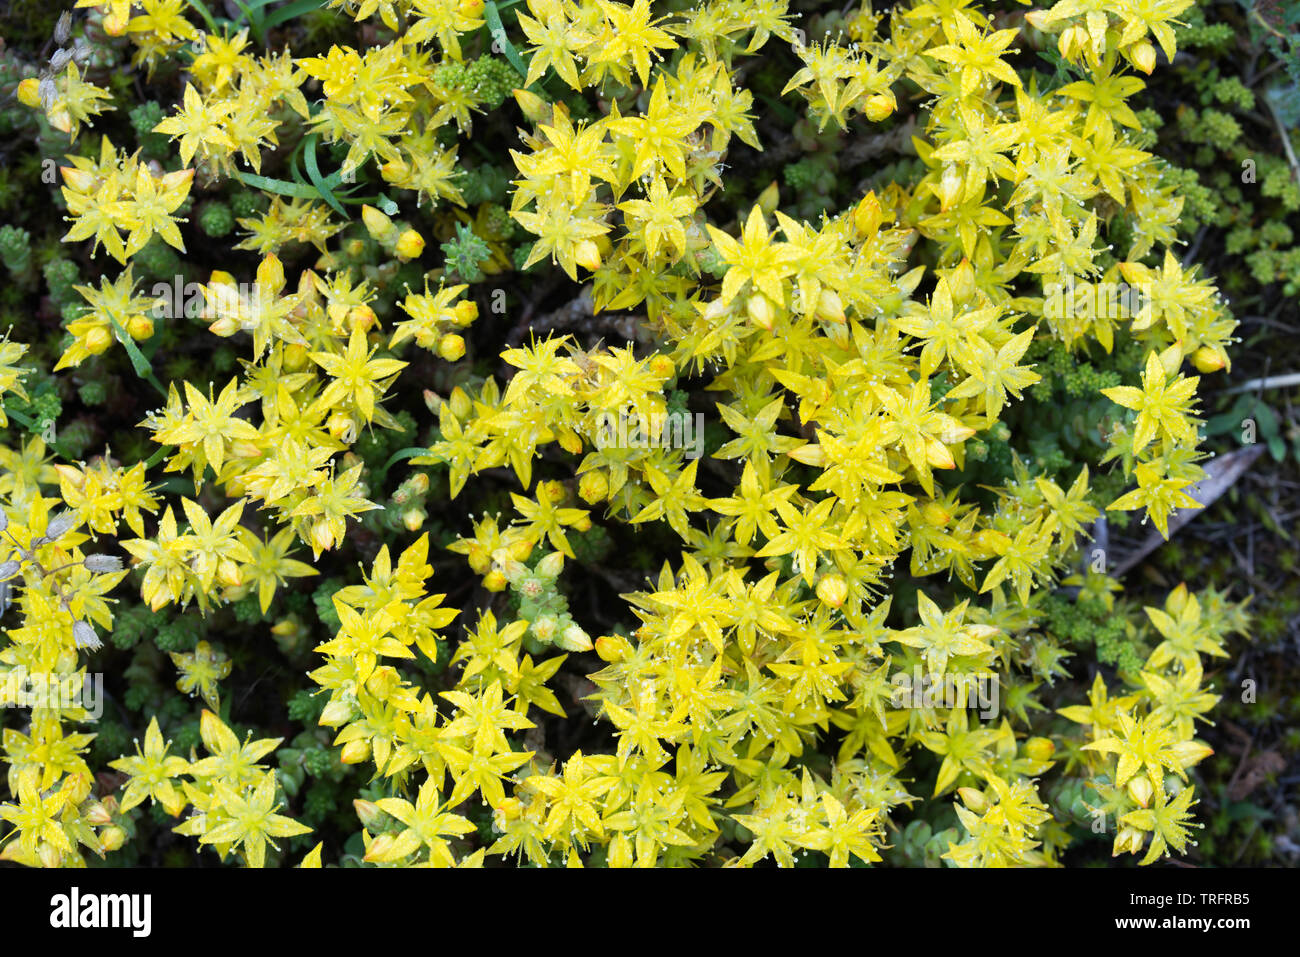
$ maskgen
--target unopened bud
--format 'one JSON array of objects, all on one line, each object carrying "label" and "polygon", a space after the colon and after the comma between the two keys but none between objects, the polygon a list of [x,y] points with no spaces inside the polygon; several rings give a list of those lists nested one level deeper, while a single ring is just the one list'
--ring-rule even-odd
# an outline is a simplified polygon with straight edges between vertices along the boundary
[{"label": "unopened bud", "polygon": [[66,794],[70,803],[76,805],[84,801],[89,797],[92,785],[92,781],[88,773],[76,773],[66,776],[60,788]]},{"label": "unopened bud", "polygon": [[400,261],[405,262],[419,257],[425,246],[425,240],[418,231],[408,228],[399,235],[395,247],[395,252]]},{"label": "unopened bud", "polygon": [[121,826],[113,825],[103,829],[98,835],[101,847],[106,851],[111,852],[120,849],[126,841],[127,833]]},{"label": "unopened bud", "polygon": [[1134,66],[1141,71],[1149,75],[1153,72],[1156,61],[1156,50],[1149,42],[1143,41],[1136,44],[1131,48],[1130,53]]},{"label": "unopened bud", "polygon": [[41,101],[39,89],[39,79],[32,77],[23,80],[18,84],[17,95],[19,101],[30,108],[37,109],[41,108]]},{"label": "unopened bud", "polygon": [[449,362],[459,361],[466,354],[465,340],[458,334],[449,334],[442,337],[438,346],[438,352],[440,357]]},{"label": "unopened bud", "polygon": [[773,328],[775,320],[775,313],[771,303],[763,293],[754,293],[746,300],[746,311],[752,321],[762,329],[769,331]]},{"label": "unopened bud", "polygon": [[869,97],[864,105],[863,110],[868,119],[874,122],[879,122],[889,117],[894,111],[896,107],[896,101],[892,94],[878,93]]},{"label": "unopened bud", "polygon": [[452,311],[453,317],[453,321],[457,326],[464,327],[470,325],[478,316],[478,308],[475,302],[468,300],[462,300],[456,304]]},{"label": "unopened bud", "polygon": [[396,228],[392,221],[385,213],[370,205],[363,205],[362,210],[363,223],[370,236],[378,242],[383,243],[393,239]]},{"label": "unopened bud", "polygon": [[1148,807],[1154,792],[1154,787],[1149,778],[1144,775],[1137,775],[1129,781],[1127,790],[1130,797],[1143,808]]},{"label": "unopened bud", "polygon": [[936,502],[931,501],[922,506],[919,510],[922,518],[927,524],[937,527],[945,527],[951,519],[951,514]]},{"label": "unopened bud", "polygon": [[844,603],[848,594],[848,587],[845,578],[837,573],[823,577],[816,585],[816,594],[823,603],[833,608],[840,608]]},{"label": "unopened bud", "polygon": [[89,571],[96,574],[106,574],[120,571],[123,563],[119,557],[105,554],[93,554],[86,557],[83,562],[84,567]]},{"label": "unopened bud", "polygon": [[599,249],[595,242],[589,239],[580,241],[574,248],[574,260],[579,264],[592,271],[598,269],[602,263]]},{"label": "unopened bud", "polygon": [[578,491],[579,495],[586,503],[593,504],[603,500],[607,497],[609,488],[608,480],[602,470],[594,470],[583,474],[579,480]]},{"label": "unopened bud", "polygon": [[1025,742],[1025,750],[1026,756],[1035,761],[1049,761],[1055,753],[1055,744],[1047,737],[1032,737]]},{"label": "unopened bud", "polygon": [[372,831],[378,830],[382,824],[385,813],[372,801],[361,799],[353,799],[353,806],[359,820],[366,829]]},{"label": "unopened bud", "polygon": [[345,764],[357,764],[366,760],[370,755],[370,745],[368,741],[358,739],[348,742],[343,746],[340,759]]},{"label": "unopened bud", "polygon": [[545,614],[540,616],[531,623],[531,629],[535,637],[542,642],[549,642],[554,638],[558,627],[558,623],[555,617],[549,614]]},{"label": "unopened bud", "polygon": [[62,861],[63,853],[47,842],[43,842],[39,845],[37,853],[43,868],[50,869],[58,868]]},{"label": "unopened bud", "polygon": [[555,640],[555,644],[563,650],[574,652],[584,652],[589,651],[593,648],[593,644],[587,633],[579,625],[573,624],[565,628]]},{"label": "unopened bud", "polygon": [[1129,825],[1125,825],[1120,830],[1114,843],[1113,856],[1122,853],[1136,853],[1140,851],[1145,841],[1143,832]]},{"label": "unopened bud", "polygon": [[97,355],[102,354],[111,346],[113,337],[107,328],[100,326],[96,326],[86,332],[84,341],[85,347],[90,354]]},{"label": "unopened bud", "polygon": [[102,647],[102,643],[91,625],[83,621],[75,621],[73,627],[73,634],[76,647],[93,651]]},{"label": "unopened bud", "polygon": [[958,793],[966,807],[977,814],[982,814],[989,808],[989,802],[986,796],[977,789],[968,787],[958,788]]},{"label": "unopened bud", "polygon": [[841,298],[834,290],[823,288],[820,292],[816,308],[817,317],[825,320],[840,323],[845,322],[846,318]]},{"label": "unopened bud", "polygon": [[514,89],[513,95],[517,103],[527,119],[534,123],[548,122],[551,118],[552,108],[548,103],[535,93],[525,89]]},{"label": "unopened bud", "polygon": [[345,700],[336,698],[328,703],[323,710],[319,720],[320,725],[328,727],[335,727],[351,720],[354,712],[353,706]]},{"label": "unopened bud", "polygon": [[608,635],[597,639],[594,646],[597,654],[602,660],[613,663],[623,659],[630,649],[629,643],[622,636]]},{"label": "unopened bud", "polygon": [[1209,346],[1202,346],[1192,354],[1191,360],[1196,369],[1203,373],[1214,373],[1226,367],[1226,357],[1222,349],[1215,349]]},{"label": "unopened bud", "polygon": [[564,560],[563,554],[557,551],[547,554],[537,565],[536,570],[538,574],[551,579],[557,578],[563,568]]}]

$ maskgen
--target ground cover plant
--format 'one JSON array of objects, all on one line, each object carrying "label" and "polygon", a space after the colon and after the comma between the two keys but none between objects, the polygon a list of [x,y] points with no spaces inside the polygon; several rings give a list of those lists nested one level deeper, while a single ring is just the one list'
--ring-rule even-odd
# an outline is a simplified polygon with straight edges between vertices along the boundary
[{"label": "ground cover plant", "polygon": [[[4,22],[0,66],[0,326],[0,584],[4,861],[31,866],[1030,866],[1260,863],[1294,856],[1292,655],[1300,612],[1286,510],[1300,439],[1285,398],[1295,343],[1299,13],[1285,4],[1062,0],[1052,6],[936,0],[894,4],[571,0],[79,0],[70,11],[20,0]],[[1259,575],[1236,572],[1237,536],[1259,533]]]}]

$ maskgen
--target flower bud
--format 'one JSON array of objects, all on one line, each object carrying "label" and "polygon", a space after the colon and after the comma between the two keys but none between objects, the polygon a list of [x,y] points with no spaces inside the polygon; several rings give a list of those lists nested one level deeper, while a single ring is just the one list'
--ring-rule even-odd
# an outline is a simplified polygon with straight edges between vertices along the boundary
[{"label": "flower bud", "polygon": [[608,496],[609,484],[603,470],[598,469],[583,474],[579,481],[578,490],[579,495],[586,503],[593,504],[603,500]]},{"label": "flower bud", "polygon": [[1208,374],[1222,370],[1227,365],[1226,356],[1221,347],[1217,349],[1207,346],[1203,346],[1194,352],[1191,358],[1193,364],[1198,371]]},{"label": "flower bud", "polygon": [[108,809],[100,802],[96,801],[91,804],[84,814],[85,821],[93,826],[102,826],[111,823],[112,816]]},{"label": "flower bud", "polygon": [[567,452],[572,455],[580,455],[583,450],[583,443],[581,437],[569,429],[562,429],[557,436],[558,444]]},{"label": "flower bud", "polygon": [[438,346],[438,352],[440,357],[449,362],[459,361],[465,354],[466,350],[464,338],[455,334],[449,334],[442,337]]},{"label": "flower bud", "polygon": [[56,541],[68,534],[73,528],[77,527],[77,512],[61,512],[45,524],[45,541]]},{"label": "flower bud", "polygon": [[516,797],[507,797],[497,804],[494,810],[494,823],[504,830],[504,825],[516,820],[523,814],[523,803]]},{"label": "flower bud", "polygon": [[601,258],[598,246],[594,241],[589,239],[578,242],[574,248],[574,260],[579,264],[592,271],[598,269],[601,264]]},{"label": "flower bud", "polygon": [[556,635],[558,623],[554,615],[544,614],[534,620],[531,624],[531,629],[535,637],[542,642],[550,642]]},{"label": "flower bud", "polygon": [[526,118],[533,123],[549,122],[552,117],[552,107],[538,95],[526,89],[515,89],[512,95]]},{"label": "flower bud", "polygon": [[399,235],[395,247],[395,252],[400,261],[405,262],[419,257],[425,247],[425,240],[418,231],[408,228]]},{"label": "flower bud", "polygon": [[874,122],[879,122],[889,117],[894,111],[896,107],[896,100],[892,94],[884,93],[878,93],[869,97],[866,101],[863,110],[868,119]]},{"label": "flower bud", "polygon": [[115,11],[111,11],[103,17],[102,24],[104,31],[108,36],[115,37],[121,36],[126,33],[128,26],[129,14],[125,14]]},{"label": "flower bud", "polygon": [[853,218],[854,225],[859,236],[866,237],[874,234],[879,228],[883,220],[883,215],[879,201],[873,190],[867,193],[854,209]]},{"label": "flower bud", "polygon": [[41,109],[41,101],[39,91],[39,80],[34,77],[22,80],[19,84],[17,90],[17,96],[20,102],[30,108]]},{"label": "flower bud", "polygon": [[749,297],[746,302],[746,311],[752,321],[762,329],[769,331],[773,328],[775,320],[775,313],[771,303],[764,294],[757,292]]},{"label": "flower bud", "polygon": [[602,660],[612,663],[624,659],[631,650],[630,642],[618,635],[606,635],[597,639],[594,646],[597,654]]},{"label": "flower bud", "polygon": [[345,723],[352,719],[355,709],[349,702],[343,699],[336,698],[327,703],[319,719],[319,724],[326,727],[335,727]]},{"label": "flower bud", "polygon": [[340,760],[345,764],[357,764],[366,760],[370,755],[370,745],[368,741],[357,739],[346,743],[342,749]]},{"label": "flower bud", "polygon": [[956,467],[955,459],[949,449],[943,443],[933,439],[928,439],[925,444],[926,461],[932,468],[941,469],[952,469]]},{"label": "flower bud", "polygon": [[47,842],[42,841],[39,846],[37,853],[42,866],[47,869],[51,869],[58,868],[62,863],[63,853]]},{"label": "flower bud", "polygon": [[940,528],[945,527],[951,519],[951,514],[935,501],[929,501],[919,509],[922,519],[929,525]]},{"label": "flower bud", "polygon": [[97,326],[86,332],[84,341],[86,350],[93,355],[103,354],[110,346],[113,338],[108,328]]},{"label": "flower bud", "polygon": [[378,830],[382,824],[384,817],[384,812],[372,801],[361,799],[353,799],[353,806],[359,820],[365,829],[372,831]]},{"label": "flower bud", "polygon": [[947,283],[952,299],[959,304],[965,302],[973,297],[977,289],[975,273],[969,259],[963,258],[960,264],[947,275]]},{"label": "flower bud", "polygon": [[154,322],[148,316],[137,314],[129,318],[126,324],[126,329],[129,335],[136,341],[143,341],[152,337],[155,330]]},{"label": "flower bud", "polygon": [[944,169],[942,176],[938,185],[934,187],[934,191],[940,200],[942,210],[947,211],[960,202],[964,193],[964,187],[962,175],[955,164],[948,164]]},{"label": "flower bud", "polygon": [[823,287],[820,292],[816,309],[816,315],[823,320],[841,323],[846,321],[845,313],[841,298],[834,290]]},{"label": "flower bud", "polygon": [[832,574],[824,577],[817,583],[816,594],[823,603],[832,608],[840,608],[848,596],[848,587],[845,578],[838,574]]},{"label": "flower bud", "polygon": [[106,574],[120,571],[123,563],[119,557],[105,554],[93,554],[86,557],[83,562],[84,567],[89,571],[95,574]]},{"label": "flower bud", "polygon": [[538,564],[536,570],[539,575],[552,579],[557,578],[563,568],[564,560],[564,555],[558,551],[547,554]]},{"label": "flower bud", "polygon": [[426,515],[425,510],[418,508],[410,508],[402,513],[402,521],[403,525],[408,531],[413,532],[420,530],[423,526]]},{"label": "flower bud", "polygon": [[584,652],[589,651],[594,647],[590,638],[584,630],[576,624],[572,624],[565,628],[555,640],[555,644],[563,650],[574,652]]},{"label": "flower bud", "polygon": [[395,238],[396,227],[387,215],[375,207],[368,205],[363,205],[362,210],[363,223],[370,236],[378,242],[384,243]]},{"label": "flower bud", "polygon": [[502,591],[506,588],[508,581],[503,573],[498,570],[492,570],[483,579],[483,584],[486,589],[491,592],[498,592]]},{"label": "flower bud", "polygon": [[1179,742],[1173,746],[1173,753],[1181,768],[1185,769],[1194,765],[1214,753],[1213,749],[1200,740],[1192,740]]},{"label": "flower bud", "polygon": [[1069,26],[1058,38],[1058,50],[1065,59],[1074,62],[1086,44],[1091,42],[1090,36],[1085,26]]},{"label": "flower bud", "polygon": [[377,698],[382,701],[387,699],[401,684],[401,680],[395,669],[390,666],[376,667],[364,684],[366,689]]},{"label": "flower bud", "polygon": [[987,797],[977,789],[969,787],[962,787],[957,789],[958,793],[966,807],[977,814],[983,814],[990,806]]},{"label": "flower bud", "polygon": [[309,348],[301,344],[291,343],[284,346],[282,351],[283,367],[287,372],[301,371],[309,362]]},{"label": "flower bud", "polygon": [[73,621],[72,626],[72,637],[78,648],[85,648],[91,651],[97,651],[105,645],[99,639],[99,635],[95,634],[95,629],[83,621]]},{"label": "flower bud", "polygon": [[468,326],[474,322],[478,317],[478,308],[476,303],[470,300],[462,300],[456,304],[452,311],[452,320],[457,326],[464,327]]},{"label": "flower bud", "polygon": [[1154,792],[1154,788],[1149,778],[1144,775],[1139,775],[1129,780],[1127,789],[1129,796],[1143,808],[1148,807]]},{"label": "flower bud", "polygon": [[385,833],[377,835],[367,849],[362,860],[372,863],[392,863],[405,857],[409,853],[392,833]]},{"label": "flower bud", "polygon": [[98,835],[101,847],[108,852],[115,851],[121,848],[126,841],[127,833],[121,826],[113,825],[103,829]]},{"label": "flower bud", "polygon": [[1032,737],[1025,742],[1025,755],[1035,761],[1049,761],[1055,752],[1055,745],[1048,737]]},{"label": "flower bud", "polygon": [[89,797],[92,785],[92,781],[89,775],[85,773],[75,773],[67,776],[62,783],[61,790],[65,792],[70,803],[76,805],[84,801]]},{"label": "flower bud", "polygon": [[1149,42],[1143,41],[1134,45],[1129,51],[1134,66],[1141,71],[1149,75],[1153,72],[1156,61],[1156,50]]},{"label": "flower bud", "polygon": [[475,574],[482,575],[488,572],[491,566],[491,559],[486,549],[480,543],[475,542],[470,544],[467,556],[468,563]]},{"label": "flower bud", "polygon": [[1143,832],[1129,825],[1121,827],[1114,842],[1112,856],[1116,856],[1122,853],[1138,853],[1145,842],[1145,838]]}]

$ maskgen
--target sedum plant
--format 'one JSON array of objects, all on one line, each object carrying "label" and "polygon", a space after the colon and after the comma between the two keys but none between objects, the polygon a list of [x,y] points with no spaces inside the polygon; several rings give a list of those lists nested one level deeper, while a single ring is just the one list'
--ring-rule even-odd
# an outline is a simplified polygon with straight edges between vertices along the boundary
[{"label": "sedum plant", "polygon": [[[367,39],[302,53],[174,0],[78,0],[95,44],[152,77],[181,62],[187,75],[136,149],[98,130],[115,95],[73,67],[21,81],[20,100],[64,139],[65,243],[83,246],[97,280],[80,286],[52,372],[80,377],[111,361],[158,394],[131,455],[75,459],[34,434],[4,448],[6,681],[89,674],[103,640],[157,631],[184,695],[203,697],[164,712],[181,746],[150,715],[143,743],[108,762],[121,784],[108,794],[86,758],[97,726],[83,708],[34,703],[26,731],[6,729],[8,860],[56,867],[115,853],[150,822],[255,867],[311,829],[286,810],[306,780],[352,782],[359,840],[316,843],[301,864],[719,866],[944,862],[953,866],[1057,866],[1096,835],[1145,864],[1194,844],[1197,764],[1212,752],[1197,735],[1218,701],[1206,672],[1248,623],[1241,605],[1181,586],[1149,608],[1122,598],[1091,533],[1102,516],[1133,513],[1163,533],[1200,478],[1199,376],[1226,368],[1235,323],[1216,287],[1176,250],[1184,199],[1139,138],[1144,79],[1177,54],[1176,19],[1191,1],[1046,7],[920,0],[877,13],[868,2],[818,30],[786,1],[629,4],[599,0],[329,0]],[[790,214],[793,198],[751,170],[795,125],[800,138],[897,136],[907,160],[814,219]],[[1040,388],[1076,365],[1107,373],[1070,381],[1101,413],[1095,455],[1047,467],[1026,457],[1016,429]],[[236,657],[277,655],[310,671],[269,713],[304,724],[277,770],[266,764],[283,737],[231,728],[241,706],[220,693]],[[598,629],[568,590],[601,572],[600,542],[612,533],[651,552],[643,585],[604,584],[622,626]],[[1107,660],[1051,628],[1069,604],[1123,612]],[[141,279],[168,250],[187,256],[196,308],[187,313]],[[532,322],[547,295],[583,322],[631,316],[608,343]],[[12,343],[0,381],[14,397],[42,372]],[[187,322],[211,366],[164,369]],[[694,408],[710,421],[702,457],[671,431]],[[268,623],[210,644],[205,622],[226,613]],[[237,223],[188,224],[196,191]],[[512,339],[504,289],[534,298]],[[580,747],[565,732],[572,707],[597,722]],[[1139,292],[1129,308],[1095,307],[1119,284]],[[167,665],[135,652],[142,690]],[[117,544],[133,571],[97,550]]]}]

